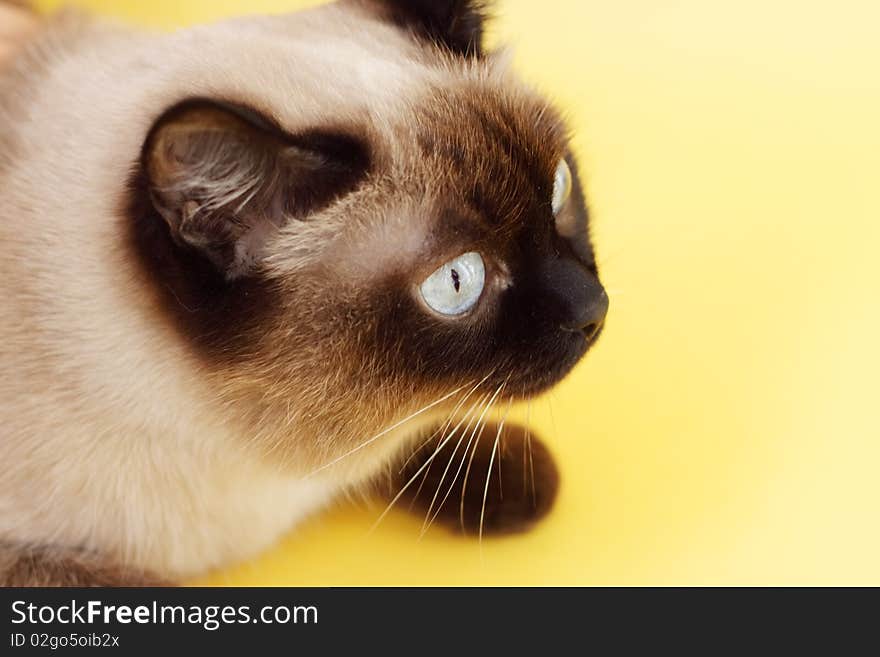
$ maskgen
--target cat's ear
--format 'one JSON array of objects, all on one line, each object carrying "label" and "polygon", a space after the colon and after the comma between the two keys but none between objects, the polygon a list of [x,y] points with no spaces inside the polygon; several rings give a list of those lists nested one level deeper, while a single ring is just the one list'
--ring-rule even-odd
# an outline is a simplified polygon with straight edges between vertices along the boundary
[{"label": "cat's ear", "polygon": [[479,0],[377,0],[386,10],[395,23],[411,30],[419,36],[443,45],[456,54],[478,57],[482,55],[482,45],[486,12],[486,2]]},{"label": "cat's ear", "polygon": [[165,114],[154,127],[144,149],[143,162],[152,203],[167,225],[173,240],[181,248],[193,250],[211,262],[223,277],[230,280],[248,275],[260,262],[266,242],[282,225],[293,219],[307,219],[308,215],[352,188],[366,173],[368,156],[365,147],[354,138],[338,134],[317,132],[295,136],[283,133],[264,118],[249,110],[205,101],[192,101],[176,107]]}]

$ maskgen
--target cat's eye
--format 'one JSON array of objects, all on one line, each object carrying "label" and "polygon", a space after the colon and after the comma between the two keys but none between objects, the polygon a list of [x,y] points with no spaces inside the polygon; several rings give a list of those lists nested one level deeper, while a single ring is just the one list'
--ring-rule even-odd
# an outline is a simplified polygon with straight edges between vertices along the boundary
[{"label": "cat's eye", "polygon": [[564,158],[559,161],[554,177],[554,181],[552,199],[552,210],[554,215],[558,214],[564,206],[570,195],[572,188],[572,176],[571,171],[565,159]]},{"label": "cat's eye", "polygon": [[459,256],[443,265],[430,275],[420,286],[420,293],[429,307],[441,314],[451,316],[463,314],[474,306],[482,293],[485,281],[485,267],[482,257],[477,252],[469,252]]}]

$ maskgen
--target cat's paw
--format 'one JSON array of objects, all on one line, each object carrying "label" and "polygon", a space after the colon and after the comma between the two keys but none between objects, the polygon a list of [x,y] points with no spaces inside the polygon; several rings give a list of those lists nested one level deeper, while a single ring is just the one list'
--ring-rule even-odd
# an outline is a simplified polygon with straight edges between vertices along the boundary
[{"label": "cat's paw", "polygon": [[502,534],[527,530],[551,510],[558,490],[559,476],[552,456],[540,439],[517,425],[505,425],[496,444],[497,426],[490,423],[485,428],[479,441],[467,446],[469,434],[459,443],[457,436],[438,451],[439,436],[429,440],[413,454],[394,478],[392,493],[396,494],[407,486],[397,503],[425,516],[425,528],[437,522],[451,529],[471,535]]}]

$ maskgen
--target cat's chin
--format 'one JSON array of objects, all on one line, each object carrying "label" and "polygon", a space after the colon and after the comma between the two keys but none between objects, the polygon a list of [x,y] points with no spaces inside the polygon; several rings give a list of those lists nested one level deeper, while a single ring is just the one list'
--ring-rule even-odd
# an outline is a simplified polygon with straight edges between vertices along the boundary
[{"label": "cat's chin", "polygon": [[527,400],[538,396],[552,388],[564,379],[581,360],[595,343],[601,333],[601,329],[590,338],[580,334],[566,333],[560,339],[560,353],[552,363],[533,363],[530,369],[525,369],[506,375],[498,381],[498,385],[506,378],[507,382],[504,388],[503,395],[507,398],[516,401]]}]

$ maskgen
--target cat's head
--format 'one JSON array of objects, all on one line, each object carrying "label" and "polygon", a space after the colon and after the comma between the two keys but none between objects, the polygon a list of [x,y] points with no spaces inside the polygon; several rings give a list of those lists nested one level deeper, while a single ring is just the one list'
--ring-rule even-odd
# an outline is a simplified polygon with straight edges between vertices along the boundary
[{"label": "cat's head", "polygon": [[[376,84],[385,84],[390,66],[395,90],[366,99],[356,112],[327,101],[308,125],[290,126],[284,117],[297,113],[225,97],[188,98],[171,106],[158,118],[146,140],[134,187],[134,241],[173,323],[211,370],[270,404],[274,400],[304,417],[334,418],[331,428],[343,433],[390,421],[455,389],[499,390],[504,398],[537,395],[564,377],[594,343],[602,328],[609,301],[597,275],[585,203],[564,124],[551,104],[514,79],[503,56],[482,50],[482,14],[475,2],[350,0],[333,9],[349,21],[340,29],[332,19],[313,20],[327,49],[338,39],[357,57],[357,71],[384,69]],[[334,75],[320,83],[344,96],[357,86],[337,63]],[[357,49],[350,44],[353,24],[358,32]]]}]

